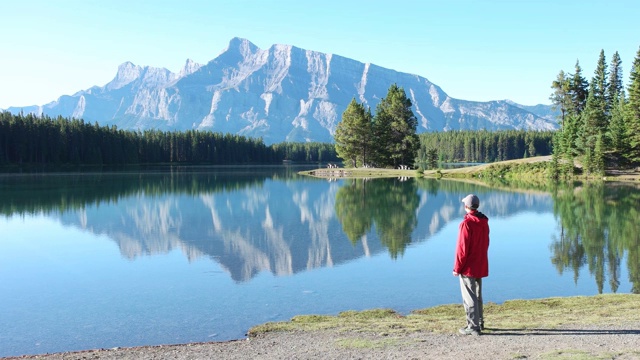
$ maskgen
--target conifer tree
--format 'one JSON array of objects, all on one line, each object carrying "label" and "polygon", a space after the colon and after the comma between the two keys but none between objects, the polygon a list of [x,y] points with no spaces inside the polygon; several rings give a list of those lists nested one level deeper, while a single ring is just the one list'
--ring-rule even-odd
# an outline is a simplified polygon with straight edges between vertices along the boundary
[{"label": "conifer tree", "polygon": [[436,148],[432,148],[427,150],[426,157],[426,161],[428,165],[429,169],[434,169],[437,167],[438,163],[438,153]]},{"label": "conifer tree", "polygon": [[568,116],[565,123],[565,127],[561,133],[561,142],[560,149],[561,153],[560,157],[564,160],[562,165],[563,171],[562,171],[565,176],[572,175],[574,167],[574,159],[581,153],[577,148],[578,138],[579,132],[580,116],[573,114]]},{"label": "conifer tree", "polygon": [[417,127],[417,119],[411,109],[412,103],[410,99],[406,96],[404,89],[393,83],[389,89],[386,97],[381,100],[376,109],[376,113],[374,117],[374,136],[376,140],[377,159],[378,165],[386,167],[391,166],[396,167],[399,165],[413,165],[419,145],[419,140],[416,133]]},{"label": "conifer tree", "polygon": [[371,158],[369,158],[372,144],[372,116],[369,109],[365,109],[364,105],[359,103],[353,98],[346,110],[343,112],[341,121],[336,128],[334,138],[336,151],[339,157],[348,162],[348,166],[354,167],[367,165]]},{"label": "conifer tree", "polygon": [[601,50],[595,72],[591,83],[590,92],[593,91],[593,100],[596,102],[593,105],[605,116],[597,120],[601,121],[597,125],[599,130],[606,131],[606,127],[608,124],[607,118],[610,107],[608,73],[604,50]]},{"label": "conifer tree", "polygon": [[596,137],[602,130],[606,117],[602,110],[600,99],[598,97],[596,81],[592,81],[589,92],[586,105],[584,110],[580,116],[580,124],[578,132],[577,147],[579,152],[587,156],[586,160],[590,160],[593,154],[593,151],[595,147]]},{"label": "conifer tree", "polygon": [[575,71],[571,80],[570,85],[570,91],[572,104],[571,109],[573,114],[580,115],[584,109],[588,95],[588,91],[589,85],[586,79],[582,75],[582,67],[581,69],[578,59],[575,65]]},{"label": "conifer tree", "polygon": [[609,75],[609,79],[608,98],[610,102],[611,107],[613,107],[617,97],[619,97],[621,91],[623,91],[623,84],[622,77],[623,79],[622,68],[622,61],[620,57],[618,52],[616,51],[612,58],[610,71]]},{"label": "conifer tree", "polygon": [[639,49],[633,62],[630,74],[630,82],[628,86],[628,93],[627,110],[625,114],[627,126],[627,134],[629,141],[629,150],[627,154],[628,159],[633,162],[640,162],[640,49]]},{"label": "conifer tree", "polygon": [[626,103],[624,90],[622,90],[614,100],[610,113],[611,117],[609,128],[607,133],[608,141],[612,150],[618,154],[622,154],[626,153],[628,144],[626,123],[625,122],[625,113]]},{"label": "conifer tree", "polygon": [[550,97],[554,110],[560,110],[561,122],[561,128],[564,124],[565,117],[572,106],[571,97],[571,82],[568,76],[561,70],[558,75],[556,79],[552,83],[551,88],[553,89],[553,93]]},{"label": "conifer tree", "polygon": [[604,166],[605,168],[604,159],[604,142],[602,133],[599,133],[596,135],[596,139],[594,147],[592,163],[591,164],[591,172],[596,175],[600,175],[600,176],[604,175]]}]

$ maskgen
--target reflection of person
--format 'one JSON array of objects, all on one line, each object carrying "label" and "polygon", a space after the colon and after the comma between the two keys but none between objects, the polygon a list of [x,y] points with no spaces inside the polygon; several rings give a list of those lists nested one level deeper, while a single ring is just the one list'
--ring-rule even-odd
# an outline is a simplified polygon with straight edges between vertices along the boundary
[{"label": "reflection of person", "polygon": [[479,198],[475,195],[471,194],[462,199],[466,213],[463,220],[460,224],[453,271],[453,276],[459,276],[463,302],[466,313],[467,326],[459,329],[460,333],[466,335],[480,335],[484,327],[482,291],[482,278],[488,276],[488,261],[489,231],[488,218],[477,210],[479,206]]}]

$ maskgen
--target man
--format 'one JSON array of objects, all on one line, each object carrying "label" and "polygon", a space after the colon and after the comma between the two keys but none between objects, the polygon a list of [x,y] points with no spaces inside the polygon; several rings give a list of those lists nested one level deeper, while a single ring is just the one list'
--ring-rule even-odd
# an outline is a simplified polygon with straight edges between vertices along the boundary
[{"label": "man", "polygon": [[489,231],[488,218],[477,210],[480,204],[479,198],[475,194],[471,194],[462,199],[465,208],[466,214],[459,226],[459,230],[453,272],[453,276],[459,276],[463,302],[466,313],[467,323],[466,327],[459,329],[460,333],[464,335],[480,335],[484,327],[482,291],[482,278],[488,276],[488,261]]}]

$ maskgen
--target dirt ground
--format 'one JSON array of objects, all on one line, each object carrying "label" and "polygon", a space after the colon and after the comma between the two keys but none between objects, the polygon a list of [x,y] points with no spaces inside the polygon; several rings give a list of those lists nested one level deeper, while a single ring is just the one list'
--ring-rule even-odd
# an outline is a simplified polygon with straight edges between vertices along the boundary
[{"label": "dirt ground", "polygon": [[254,338],[225,342],[109,349],[20,357],[20,359],[68,360],[107,359],[135,359],[139,360],[162,359],[442,359],[575,359],[640,359],[640,322],[613,327],[520,330],[512,329],[490,329],[480,336],[466,336],[454,334],[416,333],[399,336],[386,336],[374,334],[350,333],[340,333],[333,331],[267,333]]}]

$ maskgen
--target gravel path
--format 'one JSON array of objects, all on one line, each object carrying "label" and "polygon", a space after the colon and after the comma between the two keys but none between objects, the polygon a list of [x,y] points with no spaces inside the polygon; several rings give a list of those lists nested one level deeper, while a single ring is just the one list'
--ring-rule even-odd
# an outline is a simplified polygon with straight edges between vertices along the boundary
[{"label": "gravel path", "polygon": [[640,324],[635,323],[621,327],[575,328],[527,330],[493,329],[480,336],[466,336],[450,334],[416,333],[397,337],[357,333],[340,333],[332,331],[268,333],[254,338],[226,342],[123,348],[19,357],[23,359],[67,360],[72,359],[134,359],[138,360],[161,359],[346,359],[543,359],[566,359],[581,355],[580,359],[640,359]]}]

